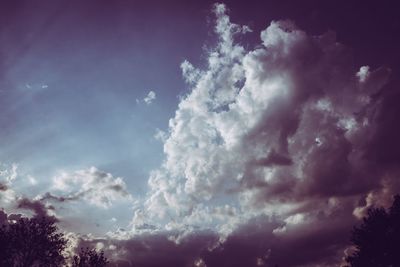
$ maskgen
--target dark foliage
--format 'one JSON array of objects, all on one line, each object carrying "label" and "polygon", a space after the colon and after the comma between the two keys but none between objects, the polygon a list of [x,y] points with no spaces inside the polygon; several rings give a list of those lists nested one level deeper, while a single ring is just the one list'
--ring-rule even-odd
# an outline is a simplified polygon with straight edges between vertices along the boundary
[{"label": "dark foliage", "polygon": [[[58,229],[55,223],[57,221],[53,218],[45,217],[40,218],[35,217],[31,218],[21,218],[15,222],[6,222],[0,228],[0,267],[56,267],[65,265],[65,259],[62,253],[66,247],[67,241],[62,233],[57,233]],[[98,253],[93,249],[88,248],[85,250],[82,249],[78,256],[73,257],[73,267],[102,267],[106,266],[108,262],[103,252]]]},{"label": "dark foliage", "polygon": [[102,251],[98,254],[94,249],[90,249],[88,248],[84,249],[82,248],[78,256],[74,256],[73,263],[72,267],[103,267],[107,265],[108,261],[106,257],[104,257],[104,252]]},{"label": "dark foliage", "polygon": [[33,218],[21,218],[16,222],[3,225],[0,229],[0,266],[26,267],[39,266],[59,266],[63,264],[64,260],[62,252],[65,248],[67,242],[64,238],[63,234],[57,232],[57,227],[54,220],[51,218],[46,217],[40,218],[35,217]]},{"label": "dark foliage", "polygon": [[387,212],[385,209],[381,208],[370,209],[367,216],[363,220],[363,222],[360,226],[353,229],[351,240],[356,249],[354,253],[346,259],[351,267],[395,267],[400,266],[400,196],[396,195],[392,206]]}]

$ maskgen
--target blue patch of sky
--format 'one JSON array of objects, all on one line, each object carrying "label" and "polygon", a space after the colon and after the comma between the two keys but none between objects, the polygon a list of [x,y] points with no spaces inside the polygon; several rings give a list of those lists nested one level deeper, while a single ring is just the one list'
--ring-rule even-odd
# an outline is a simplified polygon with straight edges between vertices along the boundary
[{"label": "blue patch of sky", "polygon": [[[179,100],[177,96],[186,88],[181,75],[180,64],[186,57],[193,61],[202,53],[202,41],[208,35],[203,12],[196,12],[197,19],[193,19],[193,14],[183,14],[176,16],[163,11],[162,7],[131,7],[125,11],[121,3],[112,8],[74,3],[58,6],[54,4],[35,7],[28,3],[16,12],[16,16],[8,21],[11,28],[4,28],[2,33],[11,36],[2,44],[0,53],[6,61],[1,74],[1,104],[0,161],[8,163],[15,162],[19,164],[21,174],[32,175],[44,183],[60,170],[70,171],[93,166],[124,178],[133,193],[145,194],[149,171],[159,166],[162,159],[162,143],[153,138],[157,128],[167,130],[168,121],[173,115]],[[142,99],[151,90],[155,91],[158,98],[150,105],[138,104],[135,99]]]}]

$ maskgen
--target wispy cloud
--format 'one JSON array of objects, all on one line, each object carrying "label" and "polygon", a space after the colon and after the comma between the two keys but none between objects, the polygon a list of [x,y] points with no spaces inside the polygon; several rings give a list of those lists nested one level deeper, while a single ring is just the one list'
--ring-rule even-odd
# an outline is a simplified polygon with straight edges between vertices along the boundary
[{"label": "wispy cloud", "polygon": [[118,177],[114,177],[109,173],[104,172],[94,167],[88,168],[90,169],[79,170],[72,173],[64,172],[53,178],[53,190],[62,192],[61,195],[55,195],[49,192],[40,197],[41,200],[50,200],[60,202],[72,201],[81,199],[99,207],[108,208],[113,204],[113,201],[120,200],[126,200],[131,201],[132,197],[127,190],[126,185],[122,178]]}]

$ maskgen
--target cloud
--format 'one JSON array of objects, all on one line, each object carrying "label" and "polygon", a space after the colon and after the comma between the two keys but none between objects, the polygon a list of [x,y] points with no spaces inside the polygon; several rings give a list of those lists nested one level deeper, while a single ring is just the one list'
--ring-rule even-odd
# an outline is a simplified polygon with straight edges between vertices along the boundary
[{"label": "cloud", "polygon": [[145,267],[156,266],[172,266],[176,267],[185,266],[196,266],[195,263],[201,262],[201,253],[213,247],[218,238],[214,233],[208,232],[199,232],[188,237],[181,243],[178,244],[170,240],[170,236],[175,233],[165,231],[151,234],[147,233],[133,238],[122,240],[99,238],[95,238],[88,236],[79,236],[75,251],[79,251],[79,248],[92,247],[97,247],[104,250],[106,257],[111,260],[110,266],[141,266]]},{"label": "cloud", "polygon": [[362,83],[365,82],[369,75],[369,66],[362,66],[358,72],[357,71],[356,76],[360,79],[358,80]]},{"label": "cloud", "polygon": [[[195,266],[201,265],[210,267],[227,266],[274,266],[278,263],[278,266],[336,266],[342,261],[341,248],[347,244],[347,235],[342,235],[343,231],[348,232],[354,220],[343,221],[341,217],[337,217],[343,210],[329,216],[320,215],[316,221],[312,214],[300,216],[296,219],[292,219],[285,222],[268,216],[259,216],[240,224],[222,243],[220,237],[215,231],[195,229],[189,232],[177,242],[176,237],[181,235],[177,230],[161,230],[139,234],[129,238],[121,239],[103,238],[95,239],[82,236],[78,247],[95,247],[99,242],[114,266]],[[285,232],[277,234],[275,230],[286,226]],[[290,251],[291,257],[286,257]]]},{"label": "cloud", "polygon": [[28,175],[27,177],[27,181],[32,185],[36,185],[38,182],[36,178],[31,175]]},{"label": "cloud", "polygon": [[167,138],[167,134],[163,131],[157,128],[156,131],[156,132],[153,137],[157,140],[163,142],[165,142]]},{"label": "cloud", "polygon": [[70,201],[78,200],[85,194],[75,194],[68,196],[58,196],[51,194],[53,193],[47,192],[44,195],[39,197],[39,198],[41,201],[46,200],[59,202],[63,202]]},{"label": "cloud", "polygon": [[3,207],[13,203],[16,199],[16,194],[13,188],[14,187],[13,183],[14,183],[18,176],[18,164],[14,163],[10,165],[2,164],[0,166],[1,167],[0,172],[0,202]]},{"label": "cloud", "polygon": [[32,200],[28,198],[24,197],[17,199],[17,203],[16,207],[19,209],[24,209],[32,211],[34,214],[34,216],[41,217],[48,217],[58,221],[58,219],[54,216],[54,212],[55,208],[51,205],[47,205],[42,202],[43,201],[36,200]]},{"label": "cloud", "polygon": [[1,166],[2,168],[2,170],[0,170],[0,177],[4,179],[7,184],[11,185],[13,181],[17,178],[18,174],[18,164],[14,163],[12,163],[11,166]]},{"label": "cloud", "polygon": [[[268,27],[260,33],[260,44],[249,50],[236,41],[243,35],[250,32],[250,28],[232,23],[223,4],[217,4],[214,8],[216,19],[214,30],[219,38],[215,48],[208,51],[206,68],[198,69],[186,60],[181,65],[182,73],[190,88],[189,93],[182,98],[167,131],[157,133],[156,138],[164,143],[165,158],[161,166],[150,173],[149,190],[144,205],[135,210],[130,226],[107,233],[109,238],[95,238],[91,236],[71,235],[75,248],[90,246],[103,249],[116,266],[249,266],[339,266],[348,244],[349,232],[369,207],[390,204],[392,195],[399,191],[400,142],[397,124],[400,96],[397,88],[388,88],[389,69],[354,65],[349,49],[337,42],[335,35],[332,31],[319,36],[312,36],[301,30],[292,21],[272,21]],[[34,200],[19,199],[19,207],[32,210],[36,214],[50,214],[52,206],[44,203],[84,200],[96,206],[108,208],[118,199],[132,200],[123,179],[93,168],[72,172],[64,172],[53,179],[53,190]],[[157,96],[151,91],[143,101],[149,105]]]},{"label": "cloud", "polygon": [[91,168],[83,170],[79,170],[72,173],[64,172],[53,178],[53,190],[59,191],[63,194],[58,195],[48,192],[42,196],[39,196],[39,199],[61,202],[80,200],[84,200],[93,205],[104,208],[108,208],[112,205],[114,201],[121,200],[131,201],[132,197],[127,190],[126,185],[122,178],[118,177],[114,177],[109,173],[104,172],[92,166]]},{"label": "cloud", "polygon": [[0,191],[7,191],[8,188],[7,185],[6,185],[2,183],[0,183]]},{"label": "cloud", "polygon": [[147,105],[149,105],[153,103],[153,102],[156,98],[156,93],[153,91],[149,91],[149,93],[147,95],[143,100]]},{"label": "cloud", "polygon": [[[249,51],[235,41],[238,36],[249,32],[248,28],[230,22],[225,5],[217,4],[214,10],[217,18],[214,30],[219,38],[216,48],[208,51],[207,68],[199,70],[185,60],[181,66],[184,77],[191,89],[181,100],[174,116],[169,122],[169,130],[163,136],[165,159],[161,167],[152,172],[149,180],[150,192],[144,207],[146,219],[165,221],[165,229],[180,231],[181,236],[189,236],[200,229],[210,229],[220,237],[222,252],[213,251],[201,261],[208,266],[231,266],[236,262],[242,262],[242,266],[268,265],[277,263],[286,266],[330,266],[339,262],[348,241],[348,231],[357,220],[356,211],[367,208],[385,198],[390,199],[390,195],[400,188],[395,179],[400,170],[393,164],[387,169],[388,161],[380,162],[374,156],[382,141],[378,136],[387,134],[378,118],[385,111],[383,93],[391,71],[386,68],[371,69],[367,66],[354,66],[349,49],[337,42],[334,33],[329,32],[319,36],[310,36],[290,21],[273,21],[260,35],[262,44]],[[263,233],[252,232],[250,227],[256,220]],[[284,256],[297,247],[303,247],[290,259]],[[234,257],[246,246],[251,249],[239,258]],[[393,119],[394,111],[387,111]],[[307,246],[309,240],[317,240]]]}]

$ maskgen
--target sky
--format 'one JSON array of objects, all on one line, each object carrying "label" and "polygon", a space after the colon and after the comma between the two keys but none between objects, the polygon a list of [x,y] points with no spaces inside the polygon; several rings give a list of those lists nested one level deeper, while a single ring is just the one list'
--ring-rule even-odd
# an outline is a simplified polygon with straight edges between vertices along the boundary
[{"label": "sky", "polygon": [[339,266],[351,250],[349,240],[350,232],[371,207],[390,206],[393,195],[399,192],[400,140],[399,114],[400,22],[395,1],[288,1],[262,0],[244,1],[112,1],[19,1],[0,3],[0,206],[9,219],[19,216],[54,216],[69,239],[72,250],[89,245],[103,250],[114,266],[208,266]]}]

